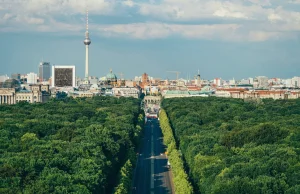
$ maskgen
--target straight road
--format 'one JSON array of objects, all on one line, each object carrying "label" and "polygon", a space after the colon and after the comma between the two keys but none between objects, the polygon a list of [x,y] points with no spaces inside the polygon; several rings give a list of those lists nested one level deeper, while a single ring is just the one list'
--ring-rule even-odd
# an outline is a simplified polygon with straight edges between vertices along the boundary
[{"label": "straight road", "polygon": [[138,158],[138,161],[136,169],[134,173],[134,183],[132,193],[135,194],[173,194],[174,192],[171,178],[171,174],[167,165],[167,158],[164,153],[165,151],[165,147],[163,144],[162,133],[157,119],[149,119],[146,124],[144,134],[144,138]]}]

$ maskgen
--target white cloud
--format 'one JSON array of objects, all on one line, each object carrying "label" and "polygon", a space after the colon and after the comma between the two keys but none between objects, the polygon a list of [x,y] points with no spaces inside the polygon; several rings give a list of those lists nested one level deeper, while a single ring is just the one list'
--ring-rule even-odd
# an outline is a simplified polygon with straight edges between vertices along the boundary
[{"label": "white cloud", "polygon": [[6,7],[9,11],[21,13],[41,15],[49,14],[53,14],[64,15],[85,13],[86,6],[88,5],[88,8],[91,13],[102,15],[103,14],[108,14],[112,12],[115,4],[114,0],[109,1],[103,0],[91,0],[87,1],[87,5],[85,0],[29,0],[11,0],[5,2]]},{"label": "white cloud", "polygon": [[300,4],[300,0],[290,0],[289,3],[294,4]]},{"label": "white cloud", "polygon": [[131,7],[132,7],[136,4],[131,0],[124,0],[123,3],[125,5]]},{"label": "white cloud", "polygon": [[17,15],[15,18],[15,21],[20,23],[33,24],[42,24],[44,23],[44,19],[40,18],[33,17],[21,15]]},{"label": "white cloud", "polygon": [[284,37],[284,33],[280,32],[255,31],[245,31],[242,25],[232,24],[225,24],[203,25],[183,25],[175,24],[153,23],[138,23],[134,24],[124,24],[114,25],[100,26],[97,28],[103,35],[103,33],[107,36],[116,36],[121,37],[142,39],[157,38],[164,38],[173,35],[181,36],[186,38],[201,39],[217,40],[234,41],[256,41],[256,42],[279,38]]},{"label": "white cloud", "polygon": [[[96,15],[100,16],[104,15],[108,16],[121,14],[134,15],[139,14],[147,18],[144,22],[124,24],[109,24],[105,25],[95,24],[96,18],[90,28],[92,33],[97,34],[109,36],[118,36],[141,39],[154,38],[163,38],[174,35],[188,38],[211,39],[216,39],[230,41],[264,41],[272,39],[289,38],[295,36],[292,34],[300,31],[300,12],[286,10],[287,9],[282,2],[282,6],[272,5],[276,0],[272,1],[268,0],[229,0],[225,1],[221,0],[162,0],[158,1],[152,0],[142,2],[130,0],[88,0],[88,4],[91,20]],[[80,15],[84,18],[86,5],[86,1],[82,0],[6,0],[0,1],[0,31],[35,31],[79,34],[84,32],[84,26],[80,20],[76,21],[72,20],[73,15]],[[187,25],[187,23],[193,23],[199,25]],[[294,0],[293,3],[299,2],[300,0]],[[208,20],[216,22],[210,24]],[[223,21],[218,23],[215,21]]]},{"label": "white cloud", "polygon": [[274,13],[270,13],[272,14],[268,15],[268,19],[269,21],[274,22],[281,21],[282,19],[280,15]]},{"label": "white cloud", "polygon": [[[161,17],[169,19],[177,19],[179,18],[183,20],[198,19],[204,18],[223,17],[229,18],[252,19],[259,18],[263,15],[267,15],[268,9],[263,8],[258,4],[244,5],[243,1],[233,0],[226,1],[206,0],[163,0],[162,4],[144,4],[146,3],[140,5],[140,13],[144,15],[149,15],[157,17]],[[178,17],[178,13],[180,13],[180,17]]]},{"label": "white cloud", "polygon": [[270,1],[271,0],[247,0],[250,2],[254,4],[256,4],[262,6],[271,6],[272,5]]},{"label": "white cloud", "polygon": [[223,8],[220,8],[220,9],[214,12],[213,14],[214,16],[225,17],[240,18],[249,18],[246,15],[240,12],[231,12]]},{"label": "white cloud", "polygon": [[105,33],[106,36],[121,36],[129,38],[147,39],[152,38],[163,38],[168,36],[172,33],[171,32],[169,28],[163,24],[157,23],[136,23],[134,24],[120,24],[115,25],[99,26],[98,29],[99,31]]},{"label": "white cloud", "polygon": [[253,41],[258,42],[265,41],[271,39],[276,39],[280,38],[281,35],[282,37],[282,33],[278,32],[274,32],[258,31],[250,31],[248,34],[248,41]]},{"label": "white cloud", "polygon": [[5,21],[13,17],[13,15],[8,13],[6,13],[5,15],[4,13],[3,20],[5,20]]}]

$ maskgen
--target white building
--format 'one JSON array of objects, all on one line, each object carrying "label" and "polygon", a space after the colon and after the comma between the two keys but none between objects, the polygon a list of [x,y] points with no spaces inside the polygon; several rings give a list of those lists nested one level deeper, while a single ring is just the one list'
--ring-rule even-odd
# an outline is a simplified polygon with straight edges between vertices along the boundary
[{"label": "white building", "polygon": [[28,75],[27,73],[27,84],[37,84],[37,74],[36,74],[32,72],[31,71]]},{"label": "white building", "polygon": [[283,84],[284,86],[289,88],[292,87],[292,79],[287,79],[283,81]]},{"label": "white building", "polygon": [[135,76],[134,80],[138,82],[141,81],[142,81],[142,77],[140,76]]},{"label": "white building", "polygon": [[134,87],[115,87],[117,88],[113,88],[112,91],[113,95],[117,97],[123,96],[124,97],[130,97],[139,98],[141,93],[139,89]]},{"label": "white building", "polygon": [[6,75],[1,75],[0,78],[0,82],[4,82],[10,78]]},{"label": "white building", "polygon": [[47,102],[49,100],[50,96],[49,89],[49,85],[45,86],[37,85],[30,85],[30,90],[26,89],[22,89],[18,88],[19,89],[13,88],[0,88],[0,104],[15,104],[19,102],[25,101],[31,103]]},{"label": "white building", "polygon": [[300,77],[295,77],[291,79],[291,83],[292,87],[296,87],[294,88],[300,87]]},{"label": "white building", "polygon": [[242,79],[240,82],[240,84],[250,84],[250,80],[248,79]]},{"label": "white building", "polygon": [[136,81],[125,80],[125,86],[128,87],[135,87],[136,85]]},{"label": "white building", "polygon": [[236,85],[236,80],[234,78],[231,80],[229,80],[229,85]]},{"label": "white building", "polygon": [[254,79],[250,77],[251,78],[248,78],[250,84],[253,84],[254,83]]},{"label": "white building", "polygon": [[228,91],[215,91],[215,96],[217,97],[221,97],[230,98],[231,97],[231,93]]},{"label": "white building", "polygon": [[268,81],[268,77],[264,76],[258,76],[257,78],[256,76],[257,82],[257,87],[260,88],[267,88],[269,85]]},{"label": "white building", "polygon": [[214,84],[218,86],[221,86],[222,85],[222,81],[221,78],[215,78],[213,81]]}]

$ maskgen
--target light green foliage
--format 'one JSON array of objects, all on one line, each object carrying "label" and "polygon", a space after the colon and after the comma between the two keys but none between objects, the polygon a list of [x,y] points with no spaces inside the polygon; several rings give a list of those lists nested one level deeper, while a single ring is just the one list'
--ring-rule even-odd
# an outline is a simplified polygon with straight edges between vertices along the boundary
[{"label": "light green foliage", "polygon": [[[268,193],[272,194],[281,193],[299,193],[300,181],[300,100],[263,100],[258,103],[255,101],[244,101],[239,99],[211,98],[200,98],[195,97],[191,98],[165,99],[162,104],[170,120],[174,135],[189,170],[188,174],[192,181],[195,193],[208,194],[217,194],[246,193],[253,194]],[[170,143],[169,137],[166,135],[168,143],[173,147],[177,144]]]},{"label": "light green foliage", "polygon": [[193,190],[191,185],[188,180],[188,177],[184,169],[184,165],[181,157],[179,152],[176,147],[176,143],[173,134],[171,126],[170,128],[169,120],[164,110],[161,110],[159,116],[160,120],[160,124],[163,134],[163,140],[165,145],[167,145],[168,157],[169,160],[172,168],[172,172],[174,176],[173,180],[176,194],[192,194]]},{"label": "light green foliage", "polygon": [[119,185],[115,188],[115,194],[125,194],[130,193],[131,188],[132,184],[132,175],[133,167],[130,160],[127,160],[127,161],[123,167],[121,168],[120,175],[120,181]]},{"label": "light green foliage", "polygon": [[0,193],[16,194],[21,193],[76,193],[80,194],[97,193],[112,193],[119,180],[115,178],[120,174],[128,179],[124,182],[124,187],[128,192],[128,185],[131,179],[132,164],[135,164],[135,151],[143,126],[143,114],[140,109],[140,100],[129,98],[97,97],[89,99],[81,98],[76,99],[68,98],[61,100],[54,99],[47,104],[36,104],[20,103],[16,105],[0,105]]}]

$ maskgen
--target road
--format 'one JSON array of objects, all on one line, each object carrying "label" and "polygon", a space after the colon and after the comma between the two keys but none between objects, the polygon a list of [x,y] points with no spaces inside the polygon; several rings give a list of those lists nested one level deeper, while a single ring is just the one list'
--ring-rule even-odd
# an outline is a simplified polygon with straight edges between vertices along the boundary
[{"label": "road", "polygon": [[171,178],[171,173],[167,165],[167,158],[165,154],[165,147],[163,144],[162,134],[161,130],[159,126],[159,121],[156,119],[152,119],[146,123],[144,134],[144,137],[139,156],[137,166],[134,173],[134,181],[132,193],[135,194],[174,194],[173,186]]}]

